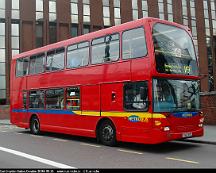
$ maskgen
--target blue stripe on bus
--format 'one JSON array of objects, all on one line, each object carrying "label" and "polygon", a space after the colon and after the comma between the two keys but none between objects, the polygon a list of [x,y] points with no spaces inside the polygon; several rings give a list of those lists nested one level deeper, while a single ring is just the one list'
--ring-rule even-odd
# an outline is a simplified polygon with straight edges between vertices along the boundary
[{"label": "blue stripe on bus", "polygon": [[177,113],[173,113],[172,115],[179,118],[189,118],[199,115],[199,113],[197,112],[181,112]]},{"label": "blue stripe on bus", "polygon": [[67,110],[33,110],[19,109],[13,109],[12,112],[17,113],[27,113],[27,112],[32,113],[36,113],[51,114],[65,114],[74,115],[75,113],[71,111]]}]

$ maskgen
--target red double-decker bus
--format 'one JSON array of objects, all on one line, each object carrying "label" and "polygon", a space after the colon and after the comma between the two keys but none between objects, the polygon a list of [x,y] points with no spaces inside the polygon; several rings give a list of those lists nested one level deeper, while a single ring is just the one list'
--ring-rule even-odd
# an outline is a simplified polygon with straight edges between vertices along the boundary
[{"label": "red double-decker bus", "polygon": [[112,146],[118,141],[153,144],[184,138],[202,136],[204,118],[200,110],[199,91],[199,81],[198,64],[190,30],[184,26],[170,22],[153,18],[145,18],[105,29],[29,51],[13,57],[11,64],[11,123],[23,128],[30,128],[31,132],[36,135],[43,131],[69,134],[97,138],[102,144]]}]

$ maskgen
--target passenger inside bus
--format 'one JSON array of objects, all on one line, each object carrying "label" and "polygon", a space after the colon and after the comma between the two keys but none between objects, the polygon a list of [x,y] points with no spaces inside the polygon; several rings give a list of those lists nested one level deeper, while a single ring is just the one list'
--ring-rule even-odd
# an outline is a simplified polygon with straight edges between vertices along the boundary
[{"label": "passenger inside bus", "polygon": [[137,109],[143,110],[147,108],[147,102],[146,104],[147,98],[147,92],[146,88],[142,87],[140,87],[138,94],[135,96],[133,106],[136,110]]}]

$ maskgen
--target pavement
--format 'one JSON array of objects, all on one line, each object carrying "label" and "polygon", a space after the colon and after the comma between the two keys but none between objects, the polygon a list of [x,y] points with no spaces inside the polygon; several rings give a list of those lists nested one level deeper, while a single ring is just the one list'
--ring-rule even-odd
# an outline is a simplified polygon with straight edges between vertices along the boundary
[{"label": "pavement", "polygon": [[[204,125],[204,136],[200,137],[189,138],[181,140],[182,141],[190,142],[194,143],[198,143],[211,144],[216,145],[216,125]],[[0,120],[0,125],[11,125],[10,120],[6,119],[7,120]]]}]

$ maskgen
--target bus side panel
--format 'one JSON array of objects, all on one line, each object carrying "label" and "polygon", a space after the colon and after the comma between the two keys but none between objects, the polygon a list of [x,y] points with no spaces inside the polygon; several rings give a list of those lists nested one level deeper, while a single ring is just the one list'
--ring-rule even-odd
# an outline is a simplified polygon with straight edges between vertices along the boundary
[{"label": "bus side panel", "polygon": [[100,113],[101,108],[100,105],[100,85],[90,85],[86,86],[82,86],[81,91],[81,107],[82,113],[81,111],[81,116],[78,117],[77,121],[77,125],[76,127],[84,129],[93,130],[95,130],[96,125],[97,121],[100,117],[101,114]]},{"label": "bus side panel", "polygon": [[26,89],[26,77],[15,77],[15,68],[16,64],[14,63],[17,61],[13,61],[15,62],[12,62],[11,73],[11,109],[11,123],[17,125],[18,125],[21,123],[25,123],[27,114],[27,110],[24,108],[23,101],[23,91],[27,90]]}]

